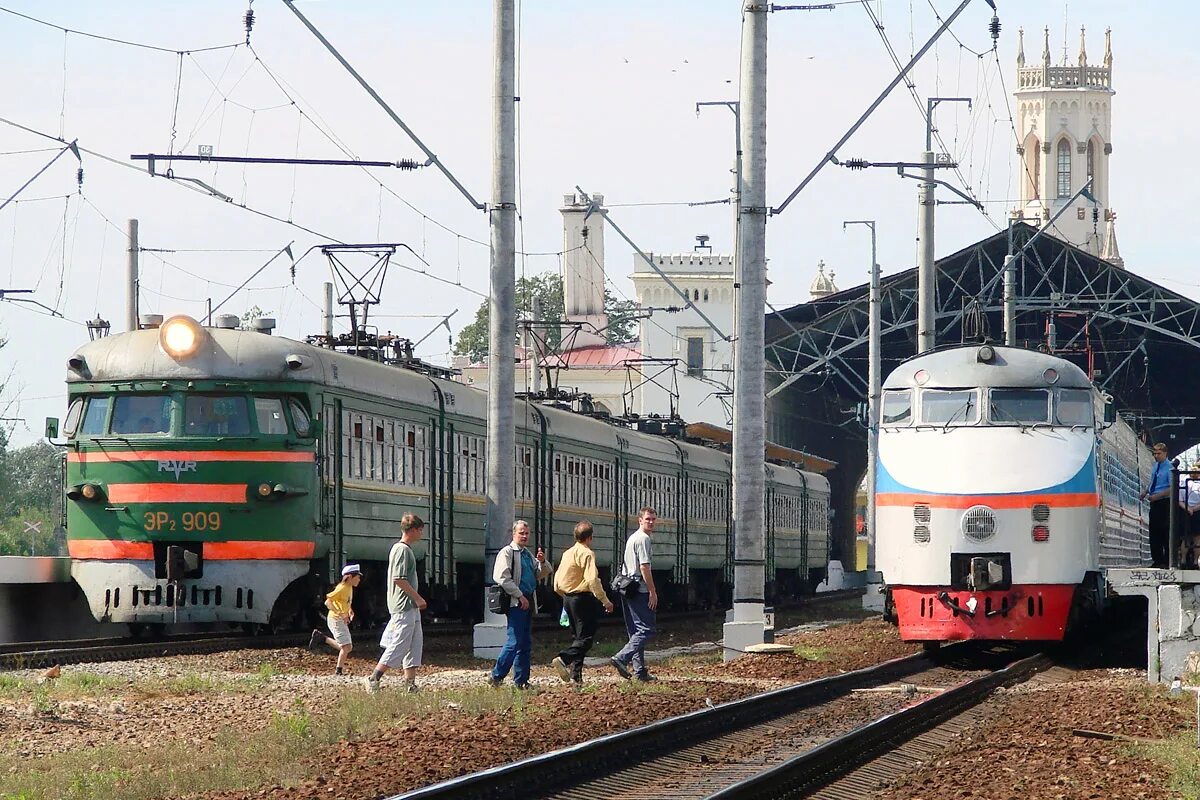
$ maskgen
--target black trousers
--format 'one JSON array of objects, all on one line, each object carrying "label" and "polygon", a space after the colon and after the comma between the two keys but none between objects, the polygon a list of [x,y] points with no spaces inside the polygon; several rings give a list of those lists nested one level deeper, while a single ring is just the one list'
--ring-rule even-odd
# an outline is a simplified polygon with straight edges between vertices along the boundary
[{"label": "black trousers", "polygon": [[570,645],[559,653],[559,657],[566,665],[576,665],[576,671],[581,669],[586,655],[593,645],[598,623],[600,608],[599,601],[589,591],[564,596],[564,602],[574,639]]},{"label": "black trousers", "polygon": [[1158,499],[1151,502],[1149,517],[1149,529],[1150,547],[1154,567],[1167,567],[1169,563],[1168,552],[1169,548],[1170,510],[1171,499],[1167,497]]}]

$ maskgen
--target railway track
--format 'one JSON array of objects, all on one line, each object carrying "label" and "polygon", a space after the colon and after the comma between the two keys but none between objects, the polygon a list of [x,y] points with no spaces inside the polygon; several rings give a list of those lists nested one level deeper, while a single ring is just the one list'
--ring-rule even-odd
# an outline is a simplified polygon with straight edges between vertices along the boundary
[{"label": "railway track", "polygon": [[[0,644],[0,669],[32,669],[59,665],[113,661],[180,655],[208,654],[239,649],[265,649],[301,646],[308,642],[309,631],[236,636],[226,632],[198,632],[151,639],[113,638],[44,641]],[[434,623],[425,626],[425,637],[436,638],[469,635],[472,629],[459,623]],[[806,599],[802,606],[821,605],[861,594],[861,589],[829,593]],[[662,616],[663,623],[720,616],[718,611],[705,610],[682,612]],[[365,640],[376,638],[382,633],[382,628],[355,631],[355,635]],[[623,625],[623,621],[615,616],[602,619],[603,626]],[[558,628],[556,622],[547,620],[537,626],[544,631]]]},{"label": "railway track", "polygon": [[[392,800],[430,800],[534,798],[580,800],[619,797],[629,800],[656,798],[746,798],[803,797],[926,730],[983,701],[997,687],[1023,681],[1051,663],[1044,655],[1024,656],[1015,648],[978,649],[965,643],[945,648],[935,656],[921,654],[716,706],[410,792]],[[899,681],[910,684],[893,693],[889,685]],[[979,672],[964,682],[961,669]]]}]

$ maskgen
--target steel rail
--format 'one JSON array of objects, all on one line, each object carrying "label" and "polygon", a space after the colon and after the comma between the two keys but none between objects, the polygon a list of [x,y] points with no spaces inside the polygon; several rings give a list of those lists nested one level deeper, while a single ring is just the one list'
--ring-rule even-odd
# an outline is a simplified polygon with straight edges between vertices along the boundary
[{"label": "steel rail", "polygon": [[765,797],[778,798],[803,797],[954,716],[985,701],[997,688],[1021,682],[1053,664],[1047,655],[1039,653],[927,699],[835,738],[785,762],[709,796],[708,800],[752,800]]},{"label": "steel rail", "polygon": [[691,745],[841,697],[855,689],[879,685],[925,670],[970,648],[970,642],[943,647],[937,661],[922,653],[884,662],[874,666],[814,680],[656,722],[394,796],[391,800],[520,800],[543,796],[672,753]]}]

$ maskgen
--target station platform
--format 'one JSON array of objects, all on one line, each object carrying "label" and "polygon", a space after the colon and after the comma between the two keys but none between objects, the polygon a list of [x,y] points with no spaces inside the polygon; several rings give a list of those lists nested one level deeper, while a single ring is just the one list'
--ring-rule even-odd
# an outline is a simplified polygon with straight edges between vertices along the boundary
[{"label": "station platform", "polygon": [[67,557],[40,557],[0,556],[0,584],[30,584],[65,583],[71,581],[71,559]]},{"label": "station platform", "polygon": [[1116,595],[1145,597],[1147,601],[1147,680],[1152,683],[1169,683],[1176,678],[1200,671],[1200,569],[1181,569],[1128,568],[1107,570],[1109,586]]}]

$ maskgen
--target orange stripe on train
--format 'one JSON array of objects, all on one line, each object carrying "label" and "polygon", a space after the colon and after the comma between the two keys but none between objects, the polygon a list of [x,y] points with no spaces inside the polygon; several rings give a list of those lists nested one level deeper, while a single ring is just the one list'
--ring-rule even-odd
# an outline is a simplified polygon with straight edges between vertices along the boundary
[{"label": "orange stripe on train", "polygon": [[218,503],[245,504],[247,500],[247,484],[169,483],[114,483],[107,486],[106,491],[109,502],[113,504],[130,503]]},{"label": "orange stripe on train", "polygon": [[73,463],[103,463],[148,461],[153,462],[164,460],[206,462],[222,461],[241,462],[278,462],[283,463],[312,462],[316,459],[314,453],[301,451],[200,451],[135,450],[131,451],[117,451],[71,452],[67,454],[67,461]]},{"label": "orange stripe on train", "polygon": [[71,558],[77,559],[124,560],[154,560],[153,545],[148,542],[134,542],[119,540],[97,540],[73,539],[68,541],[68,551]]},{"label": "orange stripe on train", "polygon": [[203,547],[203,556],[205,560],[240,560],[271,559],[290,560],[311,559],[315,550],[315,543],[311,541],[230,541],[226,542],[204,542]]},{"label": "orange stripe on train", "polygon": [[921,504],[934,508],[965,509],[979,504],[995,509],[1014,509],[1027,508],[1036,504],[1062,508],[1073,507],[1094,507],[1099,505],[1099,495],[1093,492],[1089,493],[1079,493],[1025,494],[1003,495],[948,495],[913,493],[881,493],[876,496],[876,505],[881,506],[909,506]]}]

